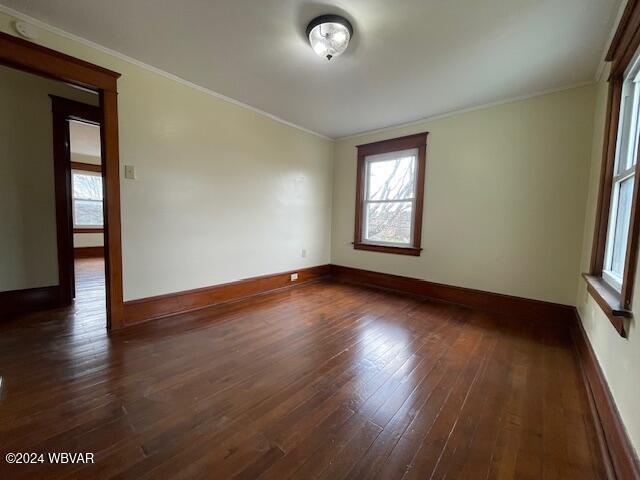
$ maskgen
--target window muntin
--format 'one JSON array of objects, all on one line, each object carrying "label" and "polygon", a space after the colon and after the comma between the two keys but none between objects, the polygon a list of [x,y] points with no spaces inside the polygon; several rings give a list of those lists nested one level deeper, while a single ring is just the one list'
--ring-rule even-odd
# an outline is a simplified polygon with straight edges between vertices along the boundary
[{"label": "window muntin", "polygon": [[363,201],[363,234],[362,243],[397,246],[412,246],[417,187],[418,148],[406,150],[365,156],[365,193]]},{"label": "window muntin", "polygon": [[103,227],[103,196],[102,177],[100,173],[96,172],[72,170],[72,204],[74,228],[94,228],[98,229]]}]

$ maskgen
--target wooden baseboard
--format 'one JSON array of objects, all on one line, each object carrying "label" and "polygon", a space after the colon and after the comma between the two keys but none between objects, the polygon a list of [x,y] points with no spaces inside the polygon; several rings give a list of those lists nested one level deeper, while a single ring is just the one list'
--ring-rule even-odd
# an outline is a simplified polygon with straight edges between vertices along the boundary
[{"label": "wooden baseboard", "polygon": [[104,247],[100,246],[98,247],[78,247],[74,248],[74,258],[104,258]]},{"label": "wooden baseboard", "polygon": [[382,273],[335,265],[331,265],[331,276],[339,281],[376,287],[440,301],[457,304],[470,308],[493,313],[513,316],[518,318],[538,321],[542,320],[556,322],[560,321],[569,323],[574,317],[574,307],[570,306],[506,295],[430,282],[413,278]]},{"label": "wooden baseboard", "polygon": [[583,376],[601,446],[602,451],[605,461],[609,463],[611,477],[623,480],[640,479],[640,464],[635,454],[604,376],[583,326],[577,311],[575,311],[572,334]]},{"label": "wooden baseboard", "polygon": [[[124,302],[125,325],[131,325],[154,319],[200,309],[229,302],[241,300],[254,296],[315,281],[328,276],[330,272],[330,265],[323,265],[298,270],[249,278],[235,282],[192,290],[145,298]],[[292,273],[298,273],[298,280],[292,282],[290,277]]]},{"label": "wooden baseboard", "polygon": [[3,317],[33,311],[55,308],[60,305],[60,286],[50,286],[48,287],[42,287],[19,290],[0,292],[0,315]]}]

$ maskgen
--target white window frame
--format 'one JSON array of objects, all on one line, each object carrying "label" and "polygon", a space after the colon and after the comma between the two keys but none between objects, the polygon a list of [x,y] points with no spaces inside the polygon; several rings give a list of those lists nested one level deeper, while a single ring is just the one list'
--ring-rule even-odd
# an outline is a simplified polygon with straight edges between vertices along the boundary
[{"label": "white window frame", "polygon": [[[365,183],[362,214],[362,236],[361,243],[368,245],[374,245],[398,247],[416,247],[413,245],[416,209],[416,194],[418,190],[418,184],[419,152],[417,148],[408,149],[366,156],[364,160],[365,168]],[[409,198],[388,200],[369,200],[370,184],[370,168],[373,163],[388,161],[409,156],[413,156],[414,160],[413,185],[413,197]],[[409,237],[409,242],[397,242],[375,241],[367,239],[369,226],[368,221],[369,204],[396,203],[406,203],[411,201],[411,217]]]},{"label": "white window frame", "polygon": [[98,200],[86,198],[77,197],[74,195],[73,180],[73,175],[75,174],[93,176],[102,177],[102,173],[86,170],[71,169],[72,179],[71,191],[72,201],[72,212],[73,228],[92,229],[100,230],[104,228],[104,210],[103,211],[103,217],[101,225],[85,225],[76,223],[76,200],[85,201],[89,201],[99,203],[101,203],[104,209],[104,194],[102,199]]},{"label": "white window frame", "polygon": [[[620,195],[620,189],[623,182],[633,178],[636,182],[635,175],[638,152],[638,143],[640,132],[640,52],[637,52],[624,75],[624,81],[622,89],[622,98],[620,106],[619,121],[616,143],[616,149],[612,183],[611,198],[607,231],[602,277],[604,281],[617,291],[621,293],[622,289],[624,271],[621,276],[612,270],[613,256],[616,229],[619,220],[618,215]],[[630,117],[627,122],[625,115],[628,100],[632,102]],[[628,134],[628,145],[621,145],[624,133]],[[618,172],[621,161],[630,167]],[[626,264],[626,252],[623,264]],[[632,197],[629,202],[634,202]]]}]

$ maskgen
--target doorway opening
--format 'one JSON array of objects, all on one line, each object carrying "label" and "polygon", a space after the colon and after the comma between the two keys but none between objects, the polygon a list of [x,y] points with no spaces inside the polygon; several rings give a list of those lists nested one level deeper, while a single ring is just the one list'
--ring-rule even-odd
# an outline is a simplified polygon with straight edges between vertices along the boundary
[{"label": "doorway opening", "polygon": [[101,112],[99,107],[56,96],[51,96],[53,117],[54,169],[56,173],[56,192],[58,217],[57,222],[59,253],[59,265],[61,276],[61,304],[67,305],[74,302],[74,310],[83,312],[82,319],[100,323],[105,316],[106,284],[105,279],[104,190],[101,133]]},{"label": "doorway opening", "polygon": [[[31,288],[4,286],[4,291],[0,290],[0,317],[30,310],[38,310],[72,304],[75,288],[73,257],[73,230],[71,184],[71,167],[68,153],[69,139],[68,120],[76,120],[100,125],[103,196],[105,288],[105,309],[107,330],[125,327],[123,295],[120,207],[120,188],[118,146],[117,81],[121,74],[118,73],[0,31],[0,65],[73,86],[97,96],[97,108],[78,102],[76,106],[84,113],[69,112],[65,104],[51,97],[54,122],[54,138],[64,140],[54,142],[55,224],[58,261],[55,265],[55,252],[49,247],[48,271],[45,285]],[[42,203],[40,210],[50,209],[51,204]],[[5,275],[10,280],[21,279],[16,275]],[[58,269],[57,284],[53,272]],[[45,119],[46,115],[40,115],[35,118]],[[36,154],[33,158],[45,158]],[[22,106],[15,111],[22,112]],[[36,237],[36,244],[42,239]],[[53,242],[46,242],[50,247]]]}]

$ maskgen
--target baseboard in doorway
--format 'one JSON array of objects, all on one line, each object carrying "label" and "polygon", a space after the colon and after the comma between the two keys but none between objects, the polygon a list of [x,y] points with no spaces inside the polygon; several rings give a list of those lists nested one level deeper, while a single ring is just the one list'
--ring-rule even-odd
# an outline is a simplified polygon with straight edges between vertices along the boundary
[{"label": "baseboard in doorway", "polygon": [[104,258],[104,247],[100,246],[96,247],[74,247],[74,258]]}]

